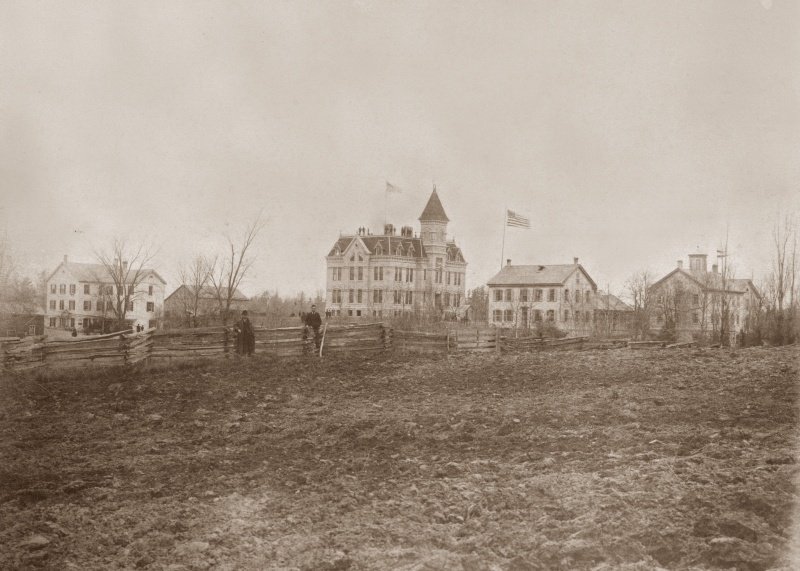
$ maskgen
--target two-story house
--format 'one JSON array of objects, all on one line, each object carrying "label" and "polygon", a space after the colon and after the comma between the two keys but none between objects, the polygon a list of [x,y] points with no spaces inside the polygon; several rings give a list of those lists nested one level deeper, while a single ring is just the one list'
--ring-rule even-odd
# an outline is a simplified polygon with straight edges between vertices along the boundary
[{"label": "two-story house", "polygon": [[326,257],[327,269],[326,309],[333,311],[335,316],[360,317],[368,316],[375,317],[409,314],[453,315],[464,302],[466,262],[460,248],[446,234],[449,221],[435,187],[419,219],[420,233],[416,234],[410,226],[401,227],[399,234],[393,224],[386,224],[382,234],[374,234],[362,227],[354,234],[340,236]]},{"label": "two-story house", "polygon": [[706,254],[693,254],[689,256],[689,269],[684,268],[682,259],[678,261],[677,267],[650,287],[650,296],[656,303],[650,319],[651,330],[655,332],[666,331],[680,342],[704,340],[734,345],[737,333],[748,330],[748,319],[761,296],[751,280],[733,278],[723,265],[715,264],[708,271]]},{"label": "two-story house", "polygon": [[597,286],[587,272],[578,262],[578,258],[574,258],[573,264],[549,265],[512,265],[511,260],[494,276],[488,282],[488,322],[496,326],[524,329],[553,327],[569,335],[580,335],[589,332],[592,328]]},{"label": "two-story house", "polygon": [[[156,326],[158,318],[163,314],[165,281],[154,269],[142,269],[135,284],[117,284],[103,264],[70,262],[65,254],[63,262],[48,276],[45,326],[50,328],[75,329],[86,331],[107,331],[119,321],[114,310],[120,287],[125,287],[128,301],[125,318],[126,326],[133,328],[139,326],[147,328]],[[122,267],[127,267],[124,261]]]}]

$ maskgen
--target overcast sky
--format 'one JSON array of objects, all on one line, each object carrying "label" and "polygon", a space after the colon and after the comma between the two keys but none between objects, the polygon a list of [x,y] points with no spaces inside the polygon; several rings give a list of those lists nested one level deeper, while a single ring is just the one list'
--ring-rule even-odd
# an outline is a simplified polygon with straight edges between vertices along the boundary
[{"label": "overcast sky", "polygon": [[[660,2],[465,1],[115,2],[3,2],[0,6],[0,202],[10,238],[30,269],[54,269],[63,256],[87,262],[116,235],[160,245],[155,266],[175,289],[179,261],[219,247],[226,232],[238,232],[260,210],[268,223],[253,248],[257,259],[243,291],[313,292],[325,287],[325,256],[339,235],[363,225],[379,232],[386,211],[393,224],[415,226],[435,183],[450,221],[449,229],[468,260],[467,288],[484,284],[508,257],[515,263],[570,263],[576,255],[600,287],[620,292],[627,276],[646,267],[664,273],[691,252],[715,252],[727,239],[738,277],[760,277],[768,267],[771,227],[780,214],[797,210],[800,198],[800,3],[763,0]],[[529,215],[532,230],[508,229],[502,255],[504,207]],[[384,199],[387,180],[405,191]]]}]

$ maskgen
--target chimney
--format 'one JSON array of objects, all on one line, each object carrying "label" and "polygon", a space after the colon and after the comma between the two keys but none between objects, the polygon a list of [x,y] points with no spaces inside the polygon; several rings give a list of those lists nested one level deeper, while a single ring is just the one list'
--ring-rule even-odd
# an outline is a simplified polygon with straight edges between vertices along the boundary
[{"label": "chimney", "polygon": [[507,259],[507,266],[510,266],[511,264],[511,259]]},{"label": "chimney", "polygon": [[64,263],[68,263],[68,255],[64,255],[63,260]]},{"label": "chimney", "polygon": [[683,260],[678,260],[677,263],[677,267],[680,269],[684,268],[683,267]]},{"label": "chimney", "polygon": [[713,264],[712,267],[712,271],[713,273],[717,273],[718,271],[718,266],[717,264]]},{"label": "chimney", "polygon": [[574,257],[573,259],[573,263],[574,265],[578,265],[579,259],[578,257]]}]

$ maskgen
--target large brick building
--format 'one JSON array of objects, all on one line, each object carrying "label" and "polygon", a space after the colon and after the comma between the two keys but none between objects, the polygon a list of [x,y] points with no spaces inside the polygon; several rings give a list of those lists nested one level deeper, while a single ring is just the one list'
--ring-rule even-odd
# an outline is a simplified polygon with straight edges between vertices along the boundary
[{"label": "large brick building", "polygon": [[337,316],[360,317],[380,317],[405,314],[446,316],[454,314],[459,306],[464,305],[466,262],[460,249],[446,233],[449,221],[435,187],[419,219],[421,229],[418,236],[410,226],[401,227],[399,231],[391,224],[386,224],[381,235],[375,235],[363,228],[351,235],[341,235],[327,255],[327,279],[326,308]]}]

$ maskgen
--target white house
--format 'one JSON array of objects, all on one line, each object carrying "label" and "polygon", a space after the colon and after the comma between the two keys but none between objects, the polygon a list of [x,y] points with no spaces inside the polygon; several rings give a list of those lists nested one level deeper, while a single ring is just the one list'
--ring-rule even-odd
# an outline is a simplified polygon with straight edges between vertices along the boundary
[{"label": "white house", "polygon": [[[114,308],[116,296],[115,283],[106,267],[101,264],[69,262],[66,254],[63,260],[47,279],[47,294],[45,327],[69,329],[74,328],[85,331],[106,331],[118,321]],[[165,285],[165,281],[154,269],[142,269],[134,289],[130,283],[124,286],[128,288],[128,304],[125,320],[127,326],[133,328],[140,326],[147,328],[157,326],[157,321],[163,313]],[[123,262],[121,267],[125,268],[127,263]]]},{"label": "white house", "polygon": [[491,324],[500,327],[509,327],[525,329],[553,327],[564,332],[577,335],[589,332],[592,328],[597,286],[579,262],[577,257],[572,264],[550,265],[512,265],[511,260],[494,276],[488,282],[488,319]]}]

